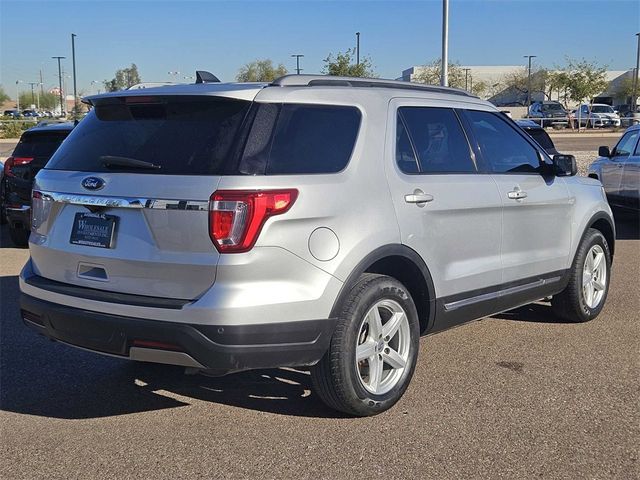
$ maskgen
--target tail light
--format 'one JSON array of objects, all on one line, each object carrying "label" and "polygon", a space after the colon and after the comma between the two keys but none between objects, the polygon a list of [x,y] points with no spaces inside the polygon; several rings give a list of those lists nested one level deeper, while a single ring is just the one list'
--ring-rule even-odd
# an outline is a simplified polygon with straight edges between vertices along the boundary
[{"label": "tail light", "polygon": [[269,217],[282,214],[289,210],[298,196],[298,191],[294,189],[284,189],[282,190],[251,191],[231,190],[214,192],[210,198],[209,215],[209,232],[212,241],[220,253],[239,253],[249,251],[254,245],[264,224]]},{"label": "tail light", "polygon": [[15,176],[11,171],[12,167],[16,166],[25,165],[29,163],[33,160],[33,157],[15,157],[11,156],[5,161],[4,166],[4,176],[11,177]]},{"label": "tail light", "polygon": [[47,224],[53,203],[53,199],[48,195],[36,190],[32,190],[31,213],[31,231],[42,235],[47,229]]}]

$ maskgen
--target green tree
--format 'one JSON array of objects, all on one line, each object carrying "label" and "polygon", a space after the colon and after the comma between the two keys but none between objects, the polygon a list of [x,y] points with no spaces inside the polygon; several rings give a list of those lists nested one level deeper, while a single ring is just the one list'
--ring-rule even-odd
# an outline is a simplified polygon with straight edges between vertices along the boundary
[{"label": "green tree", "polygon": [[359,64],[354,62],[355,53],[355,49],[349,49],[345,52],[338,52],[335,56],[331,53],[323,60],[324,64],[322,71],[325,74],[336,76],[358,77],[365,78],[376,78],[376,74],[370,57],[361,58]]},{"label": "green tree", "polygon": [[236,79],[239,82],[271,82],[277,78],[287,74],[287,69],[282,63],[275,67],[271,59],[259,59],[246,64],[239,69]]},{"label": "green tree", "polygon": [[503,90],[511,90],[523,94],[527,94],[529,87],[529,80],[531,83],[531,97],[536,93],[543,93],[544,96],[548,98],[546,87],[546,82],[548,74],[548,71],[542,68],[536,67],[532,67],[530,79],[528,68],[523,67],[507,74],[502,81]]},{"label": "green tree", "polygon": [[581,102],[586,101],[591,102],[594,97],[606,89],[609,83],[606,77],[606,66],[599,65],[594,61],[588,61],[584,59],[578,61],[568,58],[566,66],[564,70],[567,75],[567,83],[566,85],[568,93],[570,99],[576,102]]},{"label": "green tree", "polygon": [[9,94],[8,96],[1,85],[0,86],[0,104],[10,100]]},{"label": "green tree", "polygon": [[47,92],[43,94],[38,91],[34,91],[33,98],[30,90],[20,93],[20,104],[21,108],[28,108],[31,104],[38,105],[38,97],[39,101],[40,109],[51,110],[59,106],[60,102],[59,95]]},{"label": "green tree", "polygon": [[113,79],[104,81],[105,90],[110,92],[113,91],[123,90],[142,82],[136,65],[132,63],[130,67],[117,70]]}]

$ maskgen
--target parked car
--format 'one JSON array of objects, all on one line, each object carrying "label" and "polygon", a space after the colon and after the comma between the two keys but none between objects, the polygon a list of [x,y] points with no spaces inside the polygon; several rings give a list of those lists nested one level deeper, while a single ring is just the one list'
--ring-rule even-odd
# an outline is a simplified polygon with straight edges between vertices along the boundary
[{"label": "parked car", "polygon": [[598,153],[599,157],[590,165],[587,176],[600,180],[604,188],[609,202],[612,206],[636,211],[640,210],[640,124],[628,128],[611,151],[608,146],[600,146]]},{"label": "parked car", "polygon": [[15,246],[26,246],[30,232],[31,198],[32,185],[35,177],[73,128],[73,123],[59,123],[54,125],[40,126],[33,127],[23,133],[11,156],[5,160],[0,192],[0,202],[9,225],[9,234]]},{"label": "parked car", "polygon": [[621,120],[619,116],[610,105],[602,104],[581,104],[573,113],[574,126],[577,128],[579,123],[580,127],[594,128],[615,127],[621,126]]},{"label": "parked car", "polygon": [[5,116],[16,118],[20,118],[21,116],[20,112],[16,109],[13,109],[9,110],[5,110],[3,113],[4,117]]},{"label": "parked car", "polygon": [[634,111],[633,105],[629,104],[622,104],[624,105],[619,105],[615,108],[619,115],[621,119],[621,126],[628,127],[634,125],[640,124],[640,105],[637,105]]},{"label": "parked car", "polygon": [[557,126],[562,126],[566,127],[568,124],[568,113],[559,102],[551,101],[540,101],[532,104],[528,112],[527,118],[534,120],[540,127]]},{"label": "parked car", "polygon": [[22,116],[25,117],[32,118],[36,118],[38,117],[38,113],[34,110],[26,109],[22,111]]},{"label": "parked car", "polygon": [[559,154],[551,138],[544,128],[534,121],[530,120],[517,120],[516,122],[520,128],[521,128],[535,140],[546,152],[549,156],[553,156]]},{"label": "parked car", "polygon": [[129,359],[178,365],[215,375],[256,368],[310,366],[314,393],[331,407],[354,415],[373,415],[391,407],[405,392],[416,366],[420,336],[550,296],[553,311],[568,321],[584,322],[597,317],[606,301],[615,236],[612,216],[599,181],[575,176],[575,157],[548,154],[496,107],[461,90],[392,81],[292,74],[267,84],[201,83],[115,92],[85,98],[94,107],[36,177],[29,259],[20,276],[22,317],[27,325],[50,338],[93,351]]}]

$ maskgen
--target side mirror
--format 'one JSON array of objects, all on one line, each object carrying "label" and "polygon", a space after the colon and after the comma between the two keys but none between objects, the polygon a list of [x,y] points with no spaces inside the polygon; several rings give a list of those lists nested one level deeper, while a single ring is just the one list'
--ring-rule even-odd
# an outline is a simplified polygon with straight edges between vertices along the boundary
[{"label": "side mirror", "polygon": [[556,176],[573,176],[577,174],[577,166],[575,157],[571,155],[558,154],[553,156],[553,160],[554,172]]},{"label": "side mirror", "polygon": [[598,150],[598,155],[604,157],[609,157],[612,155],[608,146],[600,146]]}]

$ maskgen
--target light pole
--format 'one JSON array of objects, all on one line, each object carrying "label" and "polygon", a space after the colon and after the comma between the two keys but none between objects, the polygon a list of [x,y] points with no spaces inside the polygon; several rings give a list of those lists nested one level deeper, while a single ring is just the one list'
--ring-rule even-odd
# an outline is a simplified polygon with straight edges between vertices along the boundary
[{"label": "light pole", "polygon": [[530,109],[531,103],[531,64],[532,58],[536,58],[538,56],[534,55],[526,55],[522,57],[524,58],[528,58],[528,70],[527,91],[527,105]]},{"label": "light pole", "polygon": [[172,77],[172,81],[176,82],[175,81],[175,78],[179,75],[180,75],[181,72],[177,71],[169,71],[168,74],[169,75]]},{"label": "light pole", "polygon": [[449,0],[443,0],[442,30],[442,38],[441,73],[441,86],[448,86],[448,20]]},{"label": "light pole", "polygon": [[299,76],[301,71],[300,64],[300,58],[305,56],[302,54],[292,54],[291,57],[295,57],[296,59],[296,71]]},{"label": "light pole", "polygon": [[360,32],[356,32],[356,53],[357,65],[361,64],[360,63]]},{"label": "light pole", "polygon": [[471,69],[469,68],[465,68],[463,69],[465,72],[465,90],[469,91],[468,84],[468,79],[469,73]]},{"label": "light pole", "polygon": [[76,115],[78,110],[77,101],[77,92],[76,71],[75,48],[75,37],[78,35],[71,33],[72,49],[72,68],[73,72],[74,106],[74,116]]},{"label": "light pole", "polygon": [[35,104],[35,97],[34,86],[39,85],[39,83],[37,82],[28,82],[31,88],[32,100],[32,104]]},{"label": "light pole", "polygon": [[194,76],[183,76],[183,79],[188,80],[194,80]]},{"label": "light pole", "polygon": [[[101,82],[97,80],[92,80],[91,83],[92,89],[95,84],[100,84]],[[100,89],[98,87],[98,92],[96,93],[100,93]]]},{"label": "light pole", "polygon": [[20,110],[19,95],[19,85],[20,83],[24,83],[23,80],[16,80],[16,109],[18,112],[18,114]]},{"label": "light pole", "polygon": [[632,112],[635,113],[637,104],[638,96],[637,92],[638,86],[640,82],[639,76],[640,70],[640,33],[636,33],[637,38],[638,36],[637,53],[636,64],[633,81],[633,91],[632,108]]},{"label": "light pole", "polygon": [[61,117],[64,113],[64,109],[65,110],[63,98],[62,81],[61,60],[67,58],[63,56],[53,56],[52,59],[57,59],[58,65],[59,90],[60,105],[61,111]]}]

